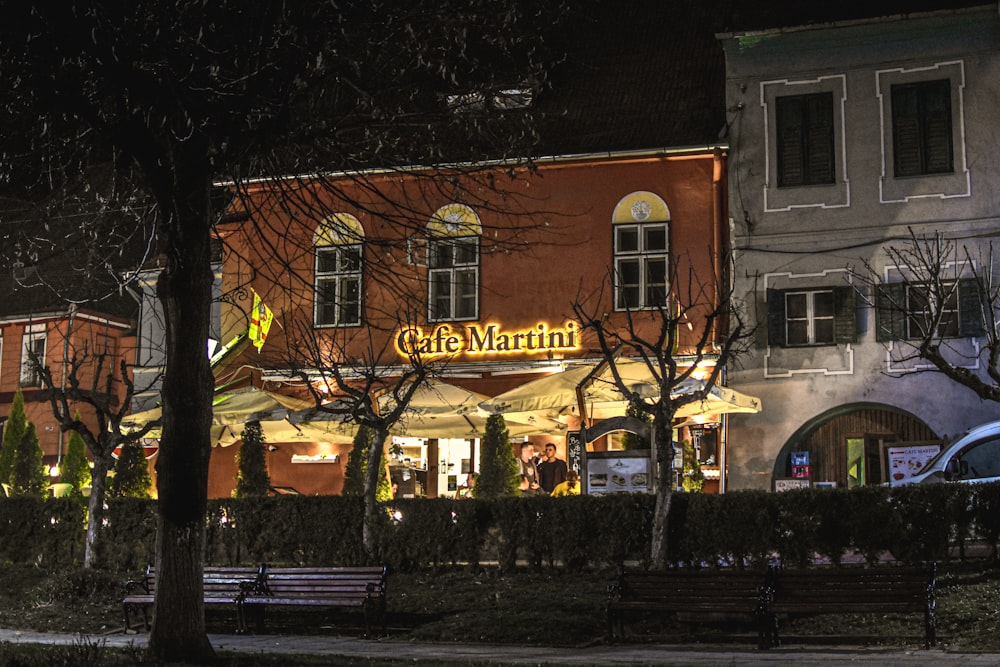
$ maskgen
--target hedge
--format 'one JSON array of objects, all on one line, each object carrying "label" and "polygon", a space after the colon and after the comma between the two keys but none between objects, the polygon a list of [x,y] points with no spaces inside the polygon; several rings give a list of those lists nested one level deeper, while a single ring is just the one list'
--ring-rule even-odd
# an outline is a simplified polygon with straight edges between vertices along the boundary
[{"label": "hedge", "polygon": [[[617,494],[600,496],[502,498],[498,499],[401,499],[386,503],[377,529],[375,554],[369,557],[362,546],[363,500],[354,496],[274,496],[210,501],[207,518],[206,563],[221,565],[253,564],[262,562],[307,565],[353,565],[377,562],[398,569],[465,564],[495,563],[506,571],[521,565],[574,568],[648,564],[655,497],[645,494]],[[978,539],[988,545],[996,561],[1000,534],[1000,483],[977,485],[944,484],[891,488],[803,489],[784,492],[736,491],[720,495],[678,493],[673,496],[667,550],[671,563],[700,567],[745,566],[777,561],[805,565],[821,560],[837,565],[851,551],[873,563],[889,555],[906,563],[964,557],[967,540]],[[77,499],[0,498],[0,561],[57,565],[78,564],[82,559],[86,509]],[[138,570],[155,557],[156,500],[112,499],[96,548],[100,568]]]}]

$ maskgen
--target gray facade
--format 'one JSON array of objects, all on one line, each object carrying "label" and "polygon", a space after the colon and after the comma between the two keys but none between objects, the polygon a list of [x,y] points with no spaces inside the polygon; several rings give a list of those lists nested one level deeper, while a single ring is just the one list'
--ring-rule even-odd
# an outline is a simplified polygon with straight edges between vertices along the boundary
[{"label": "gray facade", "polygon": [[[964,249],[983,269],[981,251],[1000,240],[1000,22],[996,3],[983,7],[720,35],[726,56],[726,108],[730,136],[729,199],[735,256],[734,286],[760,331],[753,354],[729,372],[728,384],[762,399],[763,413],[729,418],[729,488],[773,488],[774,479],[789,475],[789,452],[812,449],[813,480],[850,485],[843,472],[850,462],[825,460],[848,456],[847,439],[868,439],[870,445],[949,437],[983,421],[1000,418],[1000,405],[980,400],[972,391],[936,373],[926,372],[905,340],[879,340],[873,286],[860,278],[863,273],[889,283],[902,271],[887,249],[905,247],[910,237],[939,234],[957,247],[954,280],[965,278]],[[909,94],[922,113],[936,104],[947,113],[926,112],[921,154],[910,156],[904,106]],[[983,373],[982,338],[960,335],[949,339],[950,354],[977,373]],[[873,466],[868,481],[877,481]]]}]

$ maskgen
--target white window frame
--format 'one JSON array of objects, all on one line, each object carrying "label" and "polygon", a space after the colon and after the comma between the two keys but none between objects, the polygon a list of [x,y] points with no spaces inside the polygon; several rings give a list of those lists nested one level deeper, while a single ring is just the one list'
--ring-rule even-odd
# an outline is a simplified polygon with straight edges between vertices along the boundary
[{"label": "white window frame", "polygon": [[[933,297],[927,293],[928,289],[926,283],[906,284],[906,334],[908,340],[921,339],[925,334],[920,328],[920,316],[929,310],[935,313],[937,306],[926,303]],[[949,339],[960,338],[960,326],[961,316],[957,280],[945,281],[945,286],[948,291],[947,302],[941,309],[941,313],[947,314],[940,322],[947,330],[935,332],[935,336]],[[924,293],[918,297],[913,293],[919,290]],[[914,303],[915,298],[921,299],[918,303]]]},{"label": "white window frame", "polygon": [[[622,223],[614,225],[615,311],[634,310],[647,310],[665,307],[669,298],[670,285],[669,280],[670,263],[669,240],[669,221]],[[651,303],[650,289],[661,286],[652,284],[650,267],[653,262],[662,262],[664,280],[662,284],[663,298],[662,303]],[[647,233],[662,228],[664,248],[647,249]],[[627,264],[636,264],[638,269],[638,283],[623,284],[623,277],[626,273],[622,267]],[[622,233],[635,229],[637,241],[636,248],[622,248],[620,242]],[[627,288],[631,290],[638,290],[638,303],[634,304],[625,303],[625,292]]]},{"label": "white window frame", "polygon": [[[479,311],[480,260],[480,236],[448,236],[444,237],[431,237],[428,241],[428,319],[432,322],[477,320]],[[471,254],[464,254],[461,250],[471,250]]]},{"label": "white window frame", "polygon": [[[914,68],[895,68],[876,71],[876,98],[879,104],[881,144],[881,172],[879,182],[879,203],[884,204],[902,203],[919,198],[938,198],[971,197],[971,174],[967,159],[964,101],[965,76],[963,60],[939,62]],[[944,78],[950,80],[951,106],[952,156],[953,172],[927,174],[916,176],[896,177],[894,173],[895,158],[894,153],[893,128],[892,86],[901,84],[917,83]]]},{"label": "white window frame", "polygon": [[[817,294],[828,294],[832,302],[835,297],[834,290],[830,289],[817,289],[815,290],[798,290],[785,292],[785,335],[786,347],[797,347],[833,345],[836,339],[835,325],[836,317],[835,308],[831,309],[829,315],[817,315],[815,301]],[[789,316],[789,297],[806,296],[806,315],[801,318]],[[795,322],[806,322],[806,342],[791,343],[791,330],[788,324]],[[830,333],[829,340],[817,340],[816,323],[821,320],[830,322]]]},{"label": "white window frame", "polygon": [[[25,328],[22,338],[22,345],[20,371],[20,386],[25,387],[43,387],[41,374],[32,366],[29,354],[29,349],[39,355],[44,362],[47,344],[47,335],[45,325],[30,325]],[[36,349],[35,345],[40,342],[40,350]]]},{"label": "white window frame", "polygon": [[[363,245],[359,243],[337,245],[319,246],[315,247],[314,294],[314,324],[318,327],[334,327],[357,326],[361,324],[362,296]],[[324,255],[333,255],[333,262],[325,264],[334,268],[326,271],[321,270]],[[352,285],[356,292],[356,300],[352,301],[344,300]],[[323,317],[324,311],[332,311],[333,317],[331,321]],[[350,308],[354,309],[353,317],[346,316]],[[330,294],[334,295],[333,300],[322,298]]]},{"label": "white window frame", "polygon": [[[314,234],[313,319],[313,326],[317,328],[359,326],[363,317],[364,301],[364,229],[356,217],[347,213],[335,213],[322,221]],[[352,299],[350,292],[352,286],[356,290]]]}]

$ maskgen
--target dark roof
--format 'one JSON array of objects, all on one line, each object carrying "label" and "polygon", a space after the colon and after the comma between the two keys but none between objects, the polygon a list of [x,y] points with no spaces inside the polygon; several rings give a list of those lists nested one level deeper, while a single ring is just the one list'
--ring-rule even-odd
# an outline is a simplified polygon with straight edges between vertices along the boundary
[{"label": "dark roof", "polygon": [[75,302],[80,311],[131,321],[138,317],[138,304],[125,288],[123,278],[127,272],[138,267],[149,248],[148,240],[134,221],[110,214],[85,213],[70,206],[54,209],[38,202],[5,199],[0,201],[0,318],[17,318],[64,312]]},{"label": "dark roof", "polygon": [[598,0],[576,4],[576,14],[562,29],[566,59],[551,70],[546,89],[540,94],[536,109],[542,118],[537,127],[541,136],[536,155],[556,155],[711,146],[725,140],[725,61],[718,35],[730,32],[758,30],[941,11],[988,5],[984,0],[843,0],[817,3],[794,0]]},{"label": "dark roof", "polygon": [[637,150],[718,144],[724,123],[724,53],[714,35],[725,26],[725,4],[715,0],[630,0],[626,2],[601,0],[588,11],[580,11],[565,28],[566,58],[550,72],[549,87],[540,94],[537,110],[541,113],[539,154],[545,155]]}]

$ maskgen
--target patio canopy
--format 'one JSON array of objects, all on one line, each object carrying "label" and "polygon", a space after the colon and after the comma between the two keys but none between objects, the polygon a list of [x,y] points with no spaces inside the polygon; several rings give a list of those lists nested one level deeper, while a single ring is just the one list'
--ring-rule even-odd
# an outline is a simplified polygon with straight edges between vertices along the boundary
[{"label": "patio canopy", "polygon": [[[480,408],[487,413],[499,413],[514,421],[522,421],[533,415],[554,419],[562,415],[579,413],[581,398],[588,417],[601,418],[623,415],[628,404],[625,396],[618,389],[610,368],[598,368],[598,364],[583,364],[528,382],[481,403]],[[705,399],[686,404],[677,410],[674,417],[689,417],[708,414],[741,413],[758,413],[762,407],[759,399],[716,384],[710,389]],[[618,371],[627,389],[645,399],[655,399],[659,394],[658,385],[646,364],[638,360],[622,359],[617,362]],[[689,379],[674,388],[674,398],[704,390],[706,383],[700,380]]]},{"label": "patio canopy", "polygon": [[[213,403],[213,414],[211,434],[213,444],[225,446],[238,440],[242,431],[242,425],[250,421],[260,421],[266,438],[270,442],[285,442],[287,437],[298,435],[297,439],[306,439],[301,436],[303,429],[292,427],[287,418],[292,412],[304,409],[312,405],[311,401],[289,397],[270,391],[250,388],[216,394]],[[147,424],[162,417],[162,409],[158,407],[128,415],[122,423],[123,429],[135,431]],[[310,441],[343,442],[343,435],[338,439],[328,439],[335,437],[335,433],[322,429],[330,438],[309,438]],[[161,428],[154,428],[145,437],[156,438],[161,437]],[[345,441],[350,442],[353,434]]]},{"label": "patio canopy", "polygon": [[[481,412],[479,405],[490,397],[431,378],[415,391],[397,423],[390,430],[391,435],[402,437],[471,439],[483,436],[488,415]],[[506,420],[509,434],[513,436],[556,434],[565,429],[565,425],[542,416],[526,415],[524,420]],[[293,413],[290,418],[293,423],[303,426],[326,423],[343,423],[347,415],[334,411],[324,411],[311,407],[305,410]],[[384,414],[396,405],[391,395],[382,395],[378,401],[380,411]]]}]

